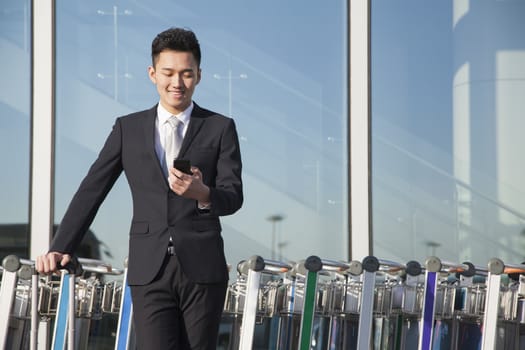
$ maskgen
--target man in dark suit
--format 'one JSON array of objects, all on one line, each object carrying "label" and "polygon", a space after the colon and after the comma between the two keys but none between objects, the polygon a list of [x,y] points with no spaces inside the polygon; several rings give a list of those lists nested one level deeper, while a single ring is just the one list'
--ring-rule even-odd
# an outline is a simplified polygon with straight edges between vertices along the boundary
[{"label": "man in dark suit", "polygon": [[[241,174],[241,159],[237,133],[233,120],[200,107],[192,101],[193,92],[201,78],[199,42],[192,31],[172,27],[156,36],[152,44],[152,65],[148,69],[149,78],[156,86],[160,99],[159,104],[150,109],[118,118],[97,159],[91,167],[72,200],[51,245],[49,252],[37,258],[36,266],[38,271],[47,274],[56,271],[58,264],[66,265],[92,222],[100,205],[123,170],[132,192],[133,208],[129,245],[128,282],[131,287],[137,344],[140,349],[215,349],[217,336],[227,285],[228,275],[223,246],[219,216],[232,214],[241,207],[243,200]],[[191,171],[184,172],[172,167],[174,154],[191,162]]]}]

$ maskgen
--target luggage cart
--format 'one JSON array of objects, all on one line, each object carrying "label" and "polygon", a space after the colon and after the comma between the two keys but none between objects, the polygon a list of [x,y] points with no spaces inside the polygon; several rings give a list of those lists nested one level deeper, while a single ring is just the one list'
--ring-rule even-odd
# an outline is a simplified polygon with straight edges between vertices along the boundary
[{"label": "luggage cart", "polygon": [[432,345],[432,338],[434,327],[434,315],[436,303],[436,297],[438,273],[441,269],[441,261],[436,257],[429,257],[425,262],[425,273],[424,296],[423,306],[422,321],[420,325],[418,349],[421,350],[430,350]]},{"label": "luggage cart", "polygon": [[[124,270],[112,267],[112,265],[100,260],[93,259],[79,258],[78,260],[82,267],[84,273],[75,279],[76,318],[75,323],[75,327],[77,330],[75,338],[75,347],[81,349],[87,348],[88,346],[108,346],[115,341],[106,330],[109,322],[113,327],[117,327],[119,307],[120,298],[121,284],[111,277],[122,276]],[[107,281],[108,276],[113,281]]]},{"label": "luggage cart", "polygon": [[[49,349],[51,344],[51,348],[87,348],[91,320],[102,318],[101,299],[102,284],[99,278],[100,274],[110,274],[117,275],[123,272],[99,260],[73,258],[73,262],[60,272],[60,282],[53,276],[39,277],[35,269],[35,262],[30,260],[14,258],[19,260],[20,266],[16,274],[18,278],[10,308],[8,343],[9,349]],[[83,272],[89,272],[98,274],[86,278],[82,277],[74,278],[79,275]],[[52,332],[48,329],[54,323]]]},{"label": "luggage cart", "polygon": [[[404,326],[404,322],[402,310],[403,305],[412,312],[411,317],[416,309],[416,303],[418,294],[417,281],[421,273],[421,267],[419,263],[414,261],[409,262],[405,265],[397,262],[382,259],[378,259],[379,266],[375,278],[374,302],[372,330],[367,332],[373,332],[372,344],[374,348],[387,349],[400,349],[401,338],[403,334]],[[412,286],[412,279],[414,279],[414,286]]]},{"label": "luggage cart", "polygon": [[219,344],[226,349],[232,350],[239,349],[240,332],[242,320],[242,313],[244,306],[246,291],[246,270],[244,274],[238,269],[242,262],[237,265],[237,270],[238,274],[236,280],[228,286],[226,293],[223,314],[223,324],[219,332]]},{"label": "luggage cart", "polygon": [[299,336],[299,350],[305,350],[310,349],[312,344],[312,330],[316,308],[316,302],[318,295],[318,274],[324,272],[335,272],[342,273],[348,269],[349,265],[346,263],[325,259],[321,259],[316,256],[311,256],[306,259],[302,265],[304,269],[305,280],[304,285],[304,293]]},{"label": "luggage cart", "polygon": [[[9,292],[2,292],[2,313],[9,316],[1,318],[3,323],[2,327],[3,343],[4,348],[19,349],[28,347],[33,350],[38,348],[47,349],[49,345],[46,334],[39,335],[39,318],[38,305],[41,300],[38,297],[38,291],[39,287],[38,278],[33,261],[24,259],[20,259],[16,256],[12,255],[4,258],[5,272],[3,278],[9,278],[7,283],[2,283],[3,288],[9,287]],[[29,333],[29,344],[27,344],[27,333]]]},{"label": "luggage cart", "polygon": [[[502,274],[521,274],[525,273],[525,265],[520,265],[506,264],[498,258],[494,258],[489,261],[488,266],[487,288],[486,295],[483,319],[483,330],[481,338],[481,350],[492,350],[505,346],[500,343],[510,343],[509,338],[513,337],[518,343],[519,335],[519,328],[516,328],[513,333],[512,330],[498,339],[498,321],[507,319],[513,321],[518,319],[517,315],[517,297],[522,290],[518,291],[514,295],[516,298],[504,298],[513,292],[507,289],[503,289],[501,281]],[[525,295],[521,294],[522,299]]]},{"label": "luggage cart", "polygon": [[[368,349],[372,346],[379,347],[387,347],[392,346],[395,342],[395,327],[399,326],[395,320],[391,323],[392,312],[396,289],[392,288],[399,285],[396,279],[400,273],[406,273],[407,268],[404,264],[382,259],[378,259],[372,255],[364,258],[362,264],[363,268],[362,285],[360,308],[358,336],[356,348],[360,350]],[[381,275],[383,279],[378,279]]]},{"label": "luggage cart", "polygon": [[522,266],[518,271],[509,274],[509,276],[513,281],[515,285],[515,294],[512,301],[511,300],[512,306],[512,319],[516,325],[515,332],[515,340],[514,347],[521,349],[525,348],[525,273]]},{"label": "luggage cart", "polygon": [[[229,349],[252,349],[256,335],[265,338],[268,349],[380,349],[453,349],[480,348],[484,350],[525,348],[525,265],[504,264],[500,259],[491,259],[486,269],[466,262],[459,264],[441,261],[438,257],[428,257],[423,268],[415,260],[404,264],[368,257],[361,262],[338,262],[313,256],[294,265],[253,257],[238,264],[239,278],[228,288],[224,311],[236,320]],[[32,349],[46,349],[48,330],[53,318],[55,325],[52,334],[52,349],[87,348],[90,323],[108,312],[119,316],[114,349],[133,349],[131,317],[133,310],[126,278],[127,268],[120,270],[97,260],[77,259],[83,271],[95,273],[89,276],[72,269],[61,271],[61,280],[37,275],[32,261],[11,256],[4,259],[1,270],[0,313],[10,316],[0,318],[0,340],[3,348],[28,348]],[[105,284],[101,275],[125,275],[121,285],[116,280]]]},{"label": "luggage cart", "polygon": [[453,322],[452,335],[452,348],[456,349],[469,348],[479,349],[481,346],[481,339],[482,321],[484,310],[484,304],[486,292],[486,286],[485,282],[488,272],[487,267],[483,268],[476,266],[469,262],[462,263],[467,265],[468,269],[458,272],[459,281],[456,289],[456,293]]},{"label": "luggage cart", "polygon": [[361,275],[363,270],[361,261],[351,261],[347,270],[340,274],[336,274],[334,279],[329,288],[328,314],[330,318],[330,327],[327,348],[331,350],[342,349],[355,349],[357,345],[357,340],[361,291]]},{"label": "luggage cart", "polygon": [[436,292],[434,314],[434,322],[432,338],[432,347],[438,349],[453,349],[458,348],[456,342],[456,329],[457,321],[456,310],[458,303],[456,300],[458,297],[460,289],[458,283],[458,276],[462,276],[464,282],[466,278],[472,278],[466,276],[473,276],[476,272],[474,265],[467,263],[452,263],[439,260],[441,267],[438,273],[439,278],[436,285]]},{"label": "luggage cart", "polygon": [[259,301],[259,292],[261,288],[261,277],[262,273],[277,274],[287,273],[292,267],[288,264],[271,260],[266,260],[259,256],[253,256],[239,266],[238,269],[241,271],[247,271],[247,276],[245,294],[240,331],[239,350],[251,350],[253,343],[255,325]]},{"label": "luggage cart", "polygon": [[14,349],[36,349],[37,343],[37,339],[38,325],[36,321],[39,317],[34,315],[38,315],[37,310],[37,306],[35,302],[35,294],[37,288],[33,288],[34,281],[37,277],[33,261],[23,259],[19,259],[20,263],[20,267],[17,272],[17,281],[15,295],[9,317],[9,323],[8,344],[7,348]]},{"label": "luggage cart", "polygon": [[58,295],[58,302],[52,339],[51,350],[63,350],[67,348],[69,350],[74,350],[75,346],[75,313],[76,309],[75,298],[75,276],[82,274],[82,267],[76,258],[72,257],[72,261],[65,266],[60,267],[60,283]]},{"label": "luggage cart", "polygon": [[275,344],[275,349],[282,350],[294,350],[298,348],[301,323],[301,318],[304,296],[304,285],[305,281],[304,260],[294,264],[291,270],[285,275],[277,291],[277,317],[278,321]]},{"label": "luggage cart", "polygon": [[361,302],[359,322],[359,327],[357,343],[357,350],[368,350],[371,344],[373,305],[376,273],[380,267],[378,259],[373,256],[368,256],[363,259],[362,265],[363,269],[362,281]]},{"label": "luggage cart", "polygon": [[[115,350],[127,350],[133,348],[132,329],[132,320],[133,310],[130,287],[127,282],[128,262],[127,257],[124,263],[123,285],[120,291],[121,296],[116,299],[120,299],[119,316],[117,328],[117,332],[115,346]],[[118,290],[113,289],[110,300],[112,300],[111,305],[115,305],[115,297],[119,294]]]},{"label": "luggage cart", "polygon": [[17,272],[21,265],[18,256],[10,255],[4,258],[2,262],[2,281],[0,287],[0,315],[4,315],[0,319],[0,347],[4,349],[7,343],[7,339],[10,315],[15,294],[17,279]]}]

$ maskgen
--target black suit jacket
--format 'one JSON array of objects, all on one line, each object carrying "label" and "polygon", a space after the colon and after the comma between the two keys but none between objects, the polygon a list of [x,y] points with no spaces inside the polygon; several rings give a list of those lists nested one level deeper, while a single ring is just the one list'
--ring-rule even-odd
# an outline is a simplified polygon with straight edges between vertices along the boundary
[{"label": "black suit jacket", "polygon": [[219,216],[232,214],[241,207],[243,200],[241,173],[242,166],[238,138],[234,120],[194,105],[190,122],[178,157],[188,159],[202,171],[204,183],[210,187],[211,210],[208,214],[199,211],[195,200],[183,198],[171,191],[155,150],[154,141],[157,107],[118,118],[99,155],[79,187],[68,208],[49,250],[72,254],[91,224],[99,207],[123,170],[132,192],[133,204],[133,214],[130,231],[128,269],[128,282],[132,285],[147,285],[157,274],[165,257],[170,236],[173,240],[177,256],[184,272],[190,280],[199,283],[212,283],[226,281],[228,276],[223,246]]}]

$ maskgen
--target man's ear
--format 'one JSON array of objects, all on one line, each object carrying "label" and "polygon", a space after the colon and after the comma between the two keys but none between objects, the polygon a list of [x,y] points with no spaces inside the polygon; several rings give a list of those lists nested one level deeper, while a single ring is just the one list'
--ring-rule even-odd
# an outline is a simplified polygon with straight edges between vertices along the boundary
[{"label": "man's ear", "polygon": [[198,68],[197,75],[197,85],[201,80],[201,72],[202,74],[201,68]]},{"label": "man's ear", "polygon": [[156,83],[155,68],[153,66],[149,66],[148,69],[148,75],[153,84],[157,84]]}]

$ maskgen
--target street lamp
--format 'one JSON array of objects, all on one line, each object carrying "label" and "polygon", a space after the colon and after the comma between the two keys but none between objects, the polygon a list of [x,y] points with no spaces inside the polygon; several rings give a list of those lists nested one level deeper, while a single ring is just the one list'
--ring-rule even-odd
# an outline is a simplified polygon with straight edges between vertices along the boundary
[{"label": "street lamp", "polygon": [[436,249],[440,247],[441,245],[440,243],[433,241],[428,241],[425,243],[428,248],[430,248],[431,252],[430,256],[435,256],[436,253]]},{"label": "street lamp", "polygon": [[224,79],[228,80],[228,92],[229,100],[228,98],[229,104],[229,117],[232,117],[232,81],[238,79],[246,79],[248,78],[247,74],[240,74],[236,76],[232,76],[232,72],[230,68],[228,71],[228,75],[226,76],[222,76],[218,74],[213,74],[213,77],[218,80],[220,80]]},{"label": "street lamp", "polygon": [[271,222],[272,224],[272,229],[271,250],[271,259],[273,260],[275,259],[276,243],[276,227],[277,223],[283,220],[284,216],[279,214],[275,214],[268,217],[267,220]]}]

